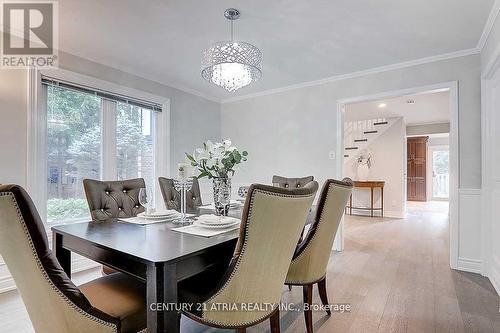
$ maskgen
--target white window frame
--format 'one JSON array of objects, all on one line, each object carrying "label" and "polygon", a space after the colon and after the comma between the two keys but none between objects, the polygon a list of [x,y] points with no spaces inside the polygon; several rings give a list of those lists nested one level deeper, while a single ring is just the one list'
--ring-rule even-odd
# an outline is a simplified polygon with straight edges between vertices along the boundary
[{"label": "white window frame", "polygon": [[[28,75],[28,153],[27,188],[45,224],[47,213],[46,207],[47,201],[47,162],[46,149],[47,129],[46,90],[42,86],[42,75],[48,76],[52,78],[111,92],[116,94],[128,96],[148,101],[162,105],[162,112],[154,112],[155,149],[154,154],[155,167],[154,178],[170,175],[170,101],[168,97],[160,96],[81,74],[62,69],[54,70],[45,70],[29,69]],[[110,133],[116,133],[116,113],[110,112],[101,112],[101,127],[102,131],[101,142],[102,155],[101,178],[109,180],[116,179],[116,154],[111,153],[116,151],[116,137]],[[163,202],[158,185],[155,181],[155,202],[160,206]],[[106,103],[101,107],[106,111]]]}]

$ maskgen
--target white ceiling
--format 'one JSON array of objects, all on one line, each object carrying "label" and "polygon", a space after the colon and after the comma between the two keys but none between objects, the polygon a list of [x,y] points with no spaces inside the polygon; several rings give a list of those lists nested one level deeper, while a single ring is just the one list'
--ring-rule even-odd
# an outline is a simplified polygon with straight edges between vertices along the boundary
[{"label": "white ceiling", "polygon": [[[292,85],[372,68],[476,47],[494,0],[426,0],[412,1],[390,0],[253,0],[249,1],[235,0],[150,0],[146,1],[128,0],[60,0],[60,48],[64,51],[150,79],[166,84],[197,91],[214,98],[221,99]],[[236,7],[243,13],[235,26],[235,38],[252,43],[261,49],[264,57],[263,76],[260,81],[235,93],[229,93],[204,81],[200,75],[200,59],[202,50],[213,42],[230,38],[228,21],[223,17],[224,8]]]},{"label": "white ceiling", "polygon": [[[381,118],[403,117],[407,125],[413,125],[437,123],[446,123],[450,122],[449,91],[436,92],[402,96],[396,98],[357,103],[346,105],[345,111],[345,120],[350,121]],[[387,105],[382,108],[378,106],[383,103]],[[410,100],[414,101],[414,104],[406,103]]]}]

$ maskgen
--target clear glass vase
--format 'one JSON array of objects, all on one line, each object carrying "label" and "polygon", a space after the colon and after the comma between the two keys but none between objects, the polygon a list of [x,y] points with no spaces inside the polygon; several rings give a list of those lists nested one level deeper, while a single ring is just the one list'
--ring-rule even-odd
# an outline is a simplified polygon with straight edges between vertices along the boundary
[{"label": "clear glass vase", "polygon": [[229,209],[230,205],[231,193],[231,178],[213,178],[213,188],[214,198],[215,214],[219,216],[227,216]]}]

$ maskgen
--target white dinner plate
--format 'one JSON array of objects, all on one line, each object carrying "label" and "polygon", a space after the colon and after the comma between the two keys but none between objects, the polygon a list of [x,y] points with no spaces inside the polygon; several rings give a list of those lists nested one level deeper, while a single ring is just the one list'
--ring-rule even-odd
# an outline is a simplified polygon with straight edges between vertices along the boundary
[{"label": "white dinner plate", "polygon": [[197,220],[199,224],[208,225],[212,226],[213,225],[218,225],[222,226],[225,225],[229,225],[239,221],[241,220],[235,218],[229,217],[224,217],[218,216],[211,214],[205,214],[198,217]]},{"label": "white dinner plate", "polygon": [[194,223],[200,227],[210,229],[221,229],[233,227],[240,224],[240,221],[235,221],[229,224],[222,224],[224,225],[218,224],[205,224],[199,223],[198,221]]},{"label": "white dinner plate", "polygon": [[177,216],[179,213],[177,211],[173,210],[164,210],[160,211],[157,211],[146,215],[146,213],[144,212],[138,214],[137,216],[146,219],[165,219],[170,217]]}]

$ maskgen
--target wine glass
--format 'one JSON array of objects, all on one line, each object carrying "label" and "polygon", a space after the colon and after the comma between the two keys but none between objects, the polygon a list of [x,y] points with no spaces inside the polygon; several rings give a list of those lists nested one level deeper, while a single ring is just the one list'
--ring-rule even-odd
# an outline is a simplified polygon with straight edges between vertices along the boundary
[{"label": "wine glass", "polygon": [[138,200],[139,198],[139,202],[145,209],[145,215],[151,214],[151,210],[153,201],[153,194],[151,188],[141,188],[139,191],[139,195]]}]

